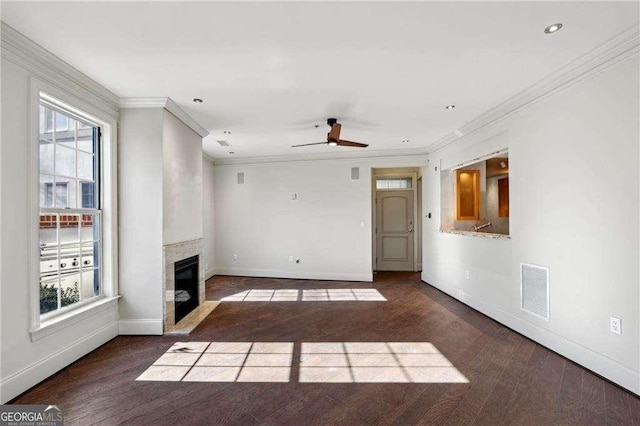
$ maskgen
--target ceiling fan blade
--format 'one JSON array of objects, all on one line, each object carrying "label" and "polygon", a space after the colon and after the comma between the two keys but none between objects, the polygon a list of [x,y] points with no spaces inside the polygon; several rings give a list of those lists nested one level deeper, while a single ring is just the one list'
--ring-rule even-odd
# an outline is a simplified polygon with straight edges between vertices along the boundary
[{"label": "ceiling fan blade", "polygon": [[320,142],[316,143],[310,143],[306,144],[292,145],[292,147],[299,147],[315,145],[323,144],[327,144],[329,142]]},{"label": "ceiling fan blade", "polygon": [[328,135],[328,141],[336,141],[336,143],[339,139],[341,129],[341,125],[337,123],[336,123],[332,125],[331,130]]},{"label": "ceiling fan blade", "polygon": [[363,148],[368,147],[368,144],[343,140],[339,140],[336,142],[338,146],[342,146],[359,147]]}]

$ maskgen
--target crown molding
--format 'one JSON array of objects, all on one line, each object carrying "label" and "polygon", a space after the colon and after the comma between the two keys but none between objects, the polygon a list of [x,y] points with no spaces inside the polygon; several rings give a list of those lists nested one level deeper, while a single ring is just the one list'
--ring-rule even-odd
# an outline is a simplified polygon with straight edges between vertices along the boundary
[{"label": "crown molding", "polygon": [[428,146],[429,154],[433,154],[458,141],[497,121],[501,120],[521,110],[574,85],[616,64],[639,54],[640,38],[640,26],[636,24],[578,58],[500,104],[484,113]]},{"label": "crown molding", "polygon": [[341,160],[351,159],[356,160],[383,158],[424,156],[426,165],[428,151],[426,148],[417,148],[413,149],[389,150],[375,150],[364,152],[346,152],[307,154],[284,155],[274,156],[240,157],[242,158],[218,158],[208,157],[213,159],[213,164],[217,166],[222,165],[254,164],[263,163],[295,162],[304,161]]},{"label": "crown molding", "polygon": [[119,108],[164,108],[178,118],[200,136],[203,138],[207,136],[209,132],[201,126],[178,105],[169,97],[137,97],[135,98],[120,98],[119,103]]},{"label": "crown molding", "polygon": [[60,90],[85,100],[113,118],[118,116],[118,96],[25,36],[4,22],[0,21],[1,53],[2,57],[18,65],[40,80],[48,82]]},{"label": "crown molding", "polygon": [[202,156],[203,154],[203,160],[204,160],[212,164],[213,166],[215,163],[215,159],[211,156],[207,154],[203,151]]}]

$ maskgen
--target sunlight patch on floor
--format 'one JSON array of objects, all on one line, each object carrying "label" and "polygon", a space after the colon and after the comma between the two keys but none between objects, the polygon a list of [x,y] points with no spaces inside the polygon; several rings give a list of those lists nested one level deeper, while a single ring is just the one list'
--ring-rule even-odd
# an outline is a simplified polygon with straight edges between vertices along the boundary
[{"label": "sunlight patch on floor", "polygon": [[467,379],[430,343],[424,342],[351,342],[311,343],[302,342],[301,346],[300,369],[299,381],[305,383],[468,383]]},{"label": "sunlight patch on floor", "polygon": [[[466,379],[433,344],[426,342],[304,342],[299,345],[300,352],[297,365],[299,373],[297,380],[302,383],[469,383]],[[297,381],[292,376],[294,342],[177,342],[135,380],[142,381],[225,382],[284,382]]]},{"label": "sunlight patch on floor", "polygon": [[377,289],[365,288],[355,288],[353,289],[305,289],[301,290],[295,289],[252,289],[241,292],[222,298],[221,301],[230,302],[276,302],[283,301],[287,302],[304,301],[388,301]]}]

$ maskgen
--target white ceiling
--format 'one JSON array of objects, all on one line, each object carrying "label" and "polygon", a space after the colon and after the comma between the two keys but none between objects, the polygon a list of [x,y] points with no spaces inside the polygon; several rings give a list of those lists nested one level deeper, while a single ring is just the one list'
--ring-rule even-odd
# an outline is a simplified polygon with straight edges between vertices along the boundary
[{"label": "white ceiling", "polygon": [[[204,140],[204,152],[217,158],[230,157],[229,148],[219,147],[215,140],[229,140],[237,157],[353,151],[358,148],[331,148],[325,145],[292,149],[289,145],[326,140],[326,118],[333,115],[343,124],[342,138],[371,144],[368,150],[423,148],[638,22],[638,2],[557,2],[295,3],[176,3],[2,2],[2,20],[122,97],[170,97],[212,134]],[[544,27],[557,22],[564,23],[564,29],[553,35],[543,34]],[[205,100],[199,106],[192,102],[194,96]],[[453,111],[443,109],[448,103],[457,105]]]}]

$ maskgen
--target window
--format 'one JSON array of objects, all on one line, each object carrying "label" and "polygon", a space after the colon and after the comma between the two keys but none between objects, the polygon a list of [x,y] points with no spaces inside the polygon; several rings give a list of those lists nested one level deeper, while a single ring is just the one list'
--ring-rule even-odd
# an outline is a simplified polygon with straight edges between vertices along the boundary
[{"label": "window", "polygon": [[376,189],[408,189],[412,188],[412,178],[410,177],[393,178],[389,177],[377,177],[376,180]]},{"label": "window", "polygon": [[100,130],[97,125],[82,120],[49,100],[41,99],[40,109],[39,160],[40,206],[39,234],[40,256],[39,298],[41,315],[52,315],[74,305],[87,301],[102,294],[101,281],[101,237],[102,233],[101,222],[99,172],[99,140]]}]

